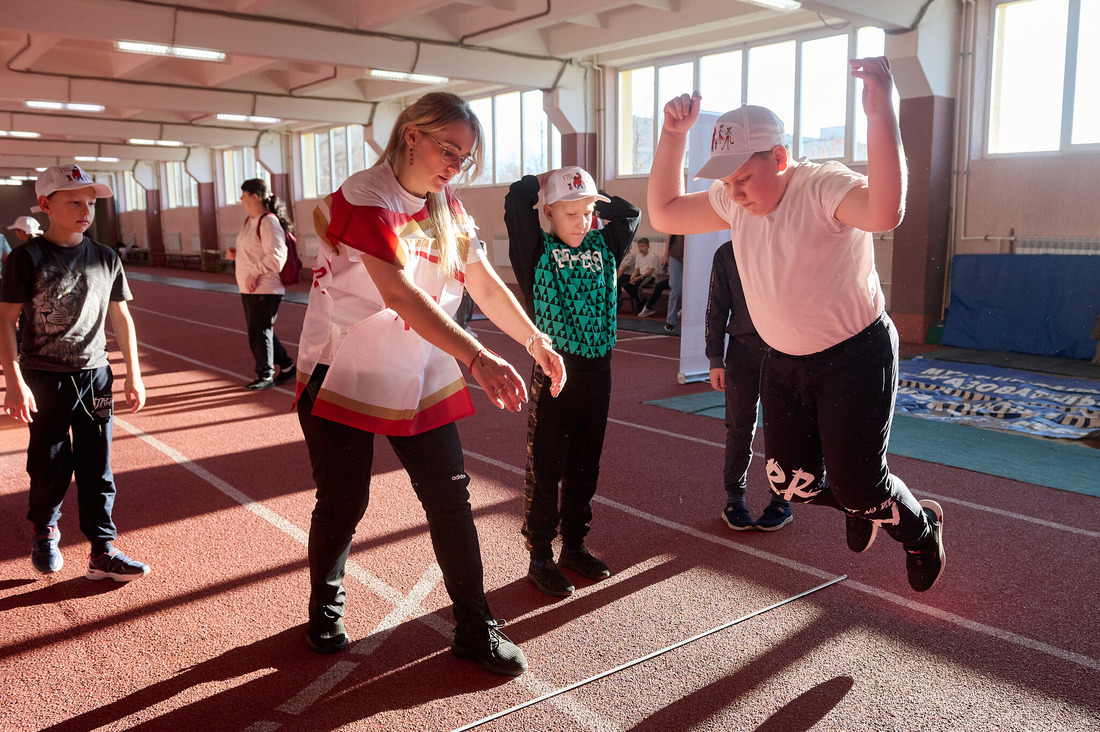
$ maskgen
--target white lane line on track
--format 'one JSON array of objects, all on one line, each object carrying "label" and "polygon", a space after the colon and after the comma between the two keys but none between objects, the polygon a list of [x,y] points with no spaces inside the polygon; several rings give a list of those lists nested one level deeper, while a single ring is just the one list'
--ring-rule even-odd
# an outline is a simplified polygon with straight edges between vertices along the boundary
[{"label": "white lane line on track", "polygon": [[396,606],[374,629],[370,634],[352,646],[349,653],[356,655],[368,655],[378,648],[395,628],[416,613],[426,613],[421,604],[439,583],[442,578],[441,570],[437,562],[432,562],[413,588],[407,597],[403,598]]},{"label": "white lane line on track", "polygon": [[315,702],[330,691],[360,665],[358,662],[336,661],[327,671],[289,700],[276,708],[277,711],[297,715],[304,711]]},{"label": "white lane line on track", "polygon": [[[236,328],[204,322],[169,314],[154,310],[137,306],[129,305],[128,310],[141,312],[194,325],[216,329],[240,335],[247,336],[247,331],[242,329]],[[286,346],[298,346],[298,342],[291,342],[280,337],[280,341]]]},{"label": "white lane line on track", "polygon": [[[998,628],[979,623],[925,604],[912,601],[892,593],[850,579],[843,584],[864,593],[917,612],[925,614],[963,628],[1096,670],[1100,670],[1100,660],[1076,653]],[[697,529],[644,512],[622,503],[596,495],[592,501],[611,507],[635,517],[701,540],[715,544],[821,579],[828,580],[834,578],[833,574],[788,558],[741,544]],[[519,475],[525,474],[523,469],[465,450],[466,455]]]},{"label": "white lane line on track", "polygon": [[[354,577],[372,592],[396,607],[378,626],[383,630],[374,634],[379,637],[367,641],[367,649],[357,652],[361,656],[378,647],[399,621],[388,628],[382,628],[399,612],[408,617],[418,611],[422,614],[417,619],[448,639],[452,636],[450,625],[434,613],[428,611],[419,605],[431,590],[429,584],[437,583],[441,575],[435,563],[407,596],[349,558],[347,565],[347,575]],[[115,424],[171,459],[302,545],[308,547],[308,534],[285,519],[195,463],[173,448],[122,419],[115,417]],[[301,713],[355,668],[357,663],[340,662],[351,666],[339,678],[335,678],[326,689],[325,684],[331,671],[319,678],[285,703]],[[607,726],[597,712],[574,700],[565,700],[554,705],[586,728],[599,732],[614,732],[614,728]],[[547,688],[535,676],[527,674],[516,681],[530,690],[543,694]],[[264,726],[255,729],[269,730],[278,729]],[[418,595],[414,607],[413,594]]]}]

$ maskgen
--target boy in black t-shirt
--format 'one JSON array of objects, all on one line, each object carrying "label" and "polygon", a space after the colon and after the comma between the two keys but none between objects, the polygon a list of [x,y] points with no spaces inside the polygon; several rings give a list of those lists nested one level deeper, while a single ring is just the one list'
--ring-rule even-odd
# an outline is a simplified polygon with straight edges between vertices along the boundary
[{"label": "boy in black t-shirt", "polygon": [[[30,558],[35,569],[46,574],[58,572],[63,567],[58,526],[63,500],[75,472],[81,529],[92,545],[86,577],[95,580],[110,578],[123,583],[146,575],[150,567],[129,558],[112,545],[117,533],[112,517],[115,488],[110,461],[113,416],[112,375],[109,364],[104,326],[108,314],[127,368],[124,393],[133,413],[145,404],[145,390],[141,379],[134,325],[124,301],[132,299],[117,253],[84,235],[92,223],[96,198],[112,197],[110,187],[94,181],[76,165],[48,167],[37,179],[38,206],[50,217],[49,229],[14,250],[5,262],[0,283],[0,362],[6,379],[4,413],[29,425],[30,433],[27,464],[30,481],[28,516],[35,534]],[[21,311],[28,317],[17,362],[15,327]]]},{"label": "boy in black t-shirt", "polygon": [[[523,533],[531,559],[527,578],[541,591],[552,596],[569,596],[575,589],[558,565],[593,580],[609,576],[611,570],[583,546],[592,515],[591,500],[595,493],[610,400],[611,379],[610,360],[616,334],[617,300],[616,269],[631,243],[641,212],[622,198],[603,196],[586,170],[572,166],[538,176],[527,176],[512,184],[504,202],[510,257],[529,315],[540,331],[534,338],[548,339],[564,360],[570,378],[556,398],[549,398],[549,381],[537,364],[534,368],[529,409]],[[550,222],[551,232],[542,231],[536,206],[541,188],[544,195],[543,213]],[[563,546],[556,564],[551,544],[560,524]],[[593,213],[608,224],[601,230],[592,229]],[[559,481],[561,485],[560,513],[558,498]]]}]

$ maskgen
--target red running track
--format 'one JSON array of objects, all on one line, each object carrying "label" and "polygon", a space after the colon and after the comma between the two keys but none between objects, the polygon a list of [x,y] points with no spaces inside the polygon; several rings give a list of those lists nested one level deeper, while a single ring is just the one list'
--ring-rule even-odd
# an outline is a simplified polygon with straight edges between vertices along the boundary
[{"label": "red running track", "polygon": [[[920,497],[935,497],[945,506],[946,573],[932,591],[918,595],[906,585],[903,551],[884,534],[864,556],[846,550],[842,516],[828,509],[796,506],[795,522],[777,533],[732,532],[721,522],[723,426],[716,420],[646,406],[645,401],[708,388],[675,384],[677,339],[624,332],[615,354],[611,417],[590,545],[614,570],[602,583],[579,580],[577,594],[564,601],[544,596],[525,580],[526,558],[519,534],[526,417],[497,411],[475,388],[476,415],[460,422],[492,609],[527,654],[532,668],[516,681],[495,677],[449,654],[450,612],[417,502],[388,446],[378,443],[371,506],[355,538],[347,583],[349,650],[318,657],[303,645],[307,581],[305,542],[314,487],[288,389],[249,393],[240,388],[252,378],[239,296],[133,281],[134,312],[149,399],[147,409],[116,421],[114,453],[120,547],[152,565],[150,576],[127,585],[83,579],[87,545],[78,529],[73,488],[60,524],[65,567],[56,577],[37,575],[29,564],[24,425],[0,420],[0,730],[452,730],[605,671],[846,574],[847,580],[639,665],[484,725],[484,730],[1100,730],[1100,518],[1096,499],[910,459],[892,457],[892,467]],[[482,320],[473,324],[484,341],[527,373],[524,351]],[[286,302],[276,329],[293,352],[305,307]],[[753,461],[749,503],[755,513],[767,502],[762,460]]]}]

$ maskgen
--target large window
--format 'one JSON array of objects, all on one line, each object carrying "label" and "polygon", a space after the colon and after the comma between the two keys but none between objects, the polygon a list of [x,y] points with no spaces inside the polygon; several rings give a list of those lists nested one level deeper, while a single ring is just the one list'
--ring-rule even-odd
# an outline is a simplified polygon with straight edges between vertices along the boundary
[{"label": "large window", "polygon": [[305,133],[301,135],[303,198],[322,198],[335,190],[353,173],[363,170],[377,160],[377,155],[365,142],[363,125],[354,124],[314,133]]},{"label": "large window", "polygon": [[132,171],[128,170],[123,172],[123,181],[125,210],[130,211],[138,211],[146,209],[146,203],[145,190],[137,181]]},{"label": "large window", "polygon": [[698,88],[702,96],[701,110],[719,115],[744,104],[766,106],[776,113],[784,123],[791,152],[794,158],[866,160],[866,120],[859,102],[859,86],[851,84],[848,60],[855,49],[859,56],[882,55],[885,35],[881,29],[865,27],[824,36],[819,33],[802,38],[752,44],[700,56],[692,61],[623,70],[619,73],[618,104],[618,175],[648,174],[663,115],[663,105],[672,97]]},{"label": "large window", "polygon": [[561,165],[561,135],[549,120],[544,110],[542,92],[537,90],[522,92],[513,92],[471,100],[470,105],[483,127],[483,168],[479,177],[470,183],[477,185],[508,184],[527,174],[535,175]]},{"label": "large window", "polygon": [[223,151],[224,179],[225,186],[224,199],[227,205],[235,204],[240,200],[241,192],[241,186],[245,180],[257,178],[263,179],[270,186],[271,181],[270,174],[255,158],[255,152],[253,148],[244,148]]},{"label": "large window", "polygon": [[182,162],[165,162],[165,182],[166,208],[194,207],[198,206],[198,192],[197,183],[193,177],[188,174]]},{"label": "large window", "polygon": [[988,149],[991,154],[1069,150],[1073,145],[1094,145],[1100,142],[1100,53],[1094,40],[1100,31],[1100,3],[1095,0],[1017,0],[1013,2],[1001,2],[995,5]]}]

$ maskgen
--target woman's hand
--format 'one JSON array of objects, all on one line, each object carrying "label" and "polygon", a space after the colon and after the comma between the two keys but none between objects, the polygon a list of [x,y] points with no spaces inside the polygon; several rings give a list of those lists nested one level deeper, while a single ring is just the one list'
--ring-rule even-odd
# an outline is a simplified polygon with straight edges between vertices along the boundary
[{"label": "woman's hand", "polygon": [[470,369],[471,374],[489,397],[491,401],[499,407],[511,411],[519,411],[528,398],[525,384],[513,367],[506,361],[484,347],[472,361]]},{"label": "woman's hand", "polygon": [[546,375],[550,377],[551,383],[551,396],[556,397],[565,386],[567,376],[562,358],[551,346],[548,338],[537,338],[532,344],[530,352],[536,362]]}]

